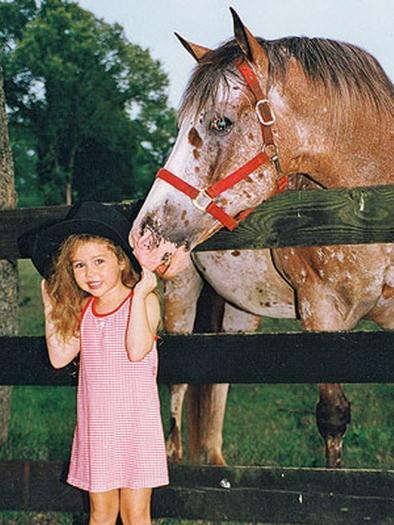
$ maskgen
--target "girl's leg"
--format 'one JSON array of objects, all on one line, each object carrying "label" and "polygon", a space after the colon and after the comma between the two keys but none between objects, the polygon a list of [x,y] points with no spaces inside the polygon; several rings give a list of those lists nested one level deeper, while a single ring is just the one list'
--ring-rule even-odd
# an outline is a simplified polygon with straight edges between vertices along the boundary
[{"label": "girl's leg", "polygon": [[152,490],[151,488],[136,489],[120,488],[120,512],[123,525],[151,525],[150,505]]},{"label": "girl's leg", "polygon": [[119,501],[119,488],[105,492],[95,492],[97,493],[89,492],[90,506],[90,516],[89,525],[115,525],[119,511],[120,504]]}]

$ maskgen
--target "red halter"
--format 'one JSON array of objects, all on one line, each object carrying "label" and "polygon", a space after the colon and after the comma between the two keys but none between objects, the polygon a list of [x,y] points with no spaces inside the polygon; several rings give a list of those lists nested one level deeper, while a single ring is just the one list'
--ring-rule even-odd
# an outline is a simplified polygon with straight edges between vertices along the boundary
[{"label": "red halter", "polygon": [[[241,74],[257,100],[255,108],[261,127],[264,149],[240,168],[216,183],[203,189],[199,190],[164,168],[159,169],[156,177],[165,181],[186,195],[190,197],[195,207],[210,214],[229,230],[234,230],[239,224],[254,208],[242,211],[236,218],[232,218],[220,207],[213,200],[222,193],[244,179],[263,164],[272,161],[280,174],[280,168],[277,153],[277,149],[273,139],[273,135],[271,127],[275,123],[275,118],[270,109],[269,102],[264,96],[255,73],[246,61],[237,61],[236,65]],[[278,181],[278,192],[285,191],[288,183],[287,176],[281,176]]]}]

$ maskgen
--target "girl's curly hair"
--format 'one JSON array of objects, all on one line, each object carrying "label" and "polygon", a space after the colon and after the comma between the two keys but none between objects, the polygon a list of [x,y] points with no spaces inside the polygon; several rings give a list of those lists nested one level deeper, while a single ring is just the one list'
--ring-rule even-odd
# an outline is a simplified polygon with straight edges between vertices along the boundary
[{"label": "girl's curly hair", "polygon": [[78,337],[79,333],[81,316],[84,305],[89,294],[79,288],[75,280],[72,265],[72,259],[76,249],[82,244],[89,241],[100,242],[106,245],[115,255],[120,263],[124,263],[124,270],[122,270],[122,283],[132,289],[139,279],[138,275],[133,268],[129,259],[121,247],[115,244],[110,240],[102,237],[83,234],[69,236],[63,243],[60,248],[59,253],[53,265],[53,270],[47,284],[47,289],[50,296],[53,308],[52,313],[52,319],[56,327],[58,332],[66,341],[74,336]]}]

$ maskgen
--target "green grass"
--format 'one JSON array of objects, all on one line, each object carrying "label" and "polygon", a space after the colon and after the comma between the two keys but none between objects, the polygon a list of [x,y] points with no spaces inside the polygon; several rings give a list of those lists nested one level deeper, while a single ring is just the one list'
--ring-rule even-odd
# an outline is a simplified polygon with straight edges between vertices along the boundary
[{"label": "green grass", "polygon": [[61,459],[67,459],[71,443],[73,430],[75,423],[76,388],[68,387],[53,387],[29,386],[27,387],[14,387],[12,399],[12,413],[9,439],[0,451],[0,459],[9,459],[54,460]]},{"label": "green grass", "polygon": [[[324,467],[323,445],[316,428],[314,411],[318,395],[316,385],[231,385],[225,420],[223,452],[229,465],[260,465],[306,467]],[[68,459],[75,420],[75,389],[68,387],[38,387],[13,387],[12,412],[9,439],[0,451],[0,459]],[[345,438],[344,455],[344,467],[393,468],[393,443],[394,395],[391,385],[368,385],[345,385],[346,394],[352,403],[352,423]],[[41,335],[43,331],[43,319],[39,288],[40,278],[28,261],[20,261],[20,300],[19,335]],[[47,523],[53,525],[69,525],[71,517],[65,514],[42,514],[38,521],[37,514],[11,513],[0,513],[0,525],[28,525]],[[299,323],[292,321],[264,320],[261,327],[265,331],[280,331],[299,330]],[[167,387],[160,386],[163,420],[167,429],[169,420],[169,396]],[[194,525],[201,522],[161,520],[161,525],[168,525],[178,523]],[[377,329],[372,323],[363,323],[362,329]]]},{"label": "green grass", "polygon": [[44,334],[44,319],[40,291],[41,277],[35,269],[30,261],[26,260],[18,260],[19,286],[19,301],[18,324],[18,333],[22,336],[35,336]]}]

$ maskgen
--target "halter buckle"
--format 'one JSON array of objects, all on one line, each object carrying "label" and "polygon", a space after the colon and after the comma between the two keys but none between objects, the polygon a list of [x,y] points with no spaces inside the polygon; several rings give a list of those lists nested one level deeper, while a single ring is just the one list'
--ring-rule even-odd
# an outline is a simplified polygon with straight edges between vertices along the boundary
[{"label": "halter buckle", "polygon": [[267,154],[271,161],[275,161],[278,157],[278,149],[276,145],[277,144],[271,143],[273,144],[263,144],[263,151]]},{"label": "halter buckle", "polygon": [[274,165],[278,174],[283,174],[279,160],[278,151],[277,145],[273,143],[271,144],[264,145],[263,150],[267,154],[271,161]]},{"label": "halter buckle", "polygon": [[[269,100],[267,99],[260,99],[262,100],[258,100],[255,107],[256,113],[261,124],[265,126],[270,126],[274,124],[276,120],[276,118],[272,112],[269,104]],[[263,111],[263,107],[265,107],[266,111],[270,116],[269,120],[265,120]]]},{"label": "halter buckle", "polygon": [[193,205],[199,210],[203,212],[205,212],[207,208],[212,201],[212,198],[206,193],[205,189],[201,189],[203,190],[200,190],[196,197],[192,200]]}]

